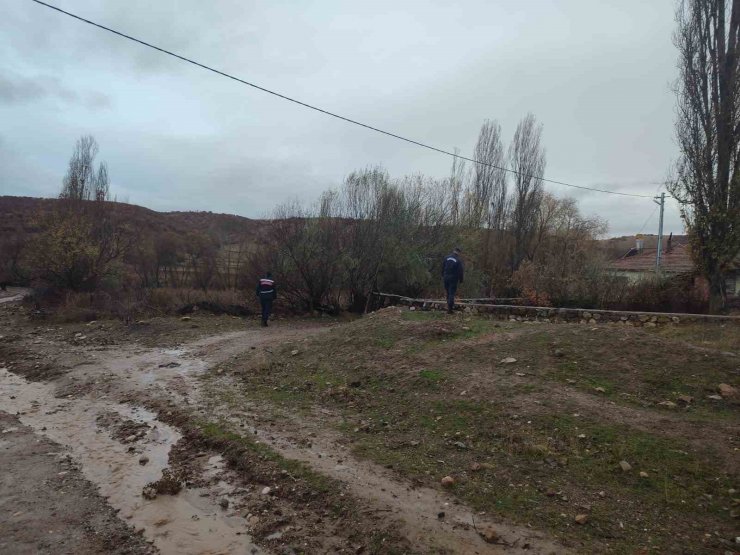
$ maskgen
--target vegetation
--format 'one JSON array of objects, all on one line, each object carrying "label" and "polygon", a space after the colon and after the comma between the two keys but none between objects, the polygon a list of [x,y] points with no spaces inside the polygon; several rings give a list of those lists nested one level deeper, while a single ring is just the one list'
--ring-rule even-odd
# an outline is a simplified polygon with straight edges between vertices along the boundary
[{"label": "vegetation", "polygon": [[[719,383],[736,383],[734,358],[708,348],[693,348],[661,331],[609,326],[530,325],[389,309],[264,355],[245,354],[227,364],[234,381],[227,388],[214,373],[211,393],[236,412],[256,405],[286,418],[319,419],[322,427],[332,423],[357,455],[389,467],[414,483],[439,488],[442,477],[453,476],[452,493],[476,510],[551,531],[567,545],[587,553],[634,553],[646,549],[672,553],[679,542],[682,552],[711,553],[733,538],[737,473],[731,430],[739,417],[737,400],[710,398]],[[587,525],[574,524],[575,514],[588,514]]]},{"label": "vegetation", "polygon": [[674,39],[679,52],[679,76],[676,85],[678,103],[676,133],[681,155],[677,165],[675,180],[670,189],[682,204],[682,213],[692,239],[692,248],[698,267],[709,283],[711,312],[723,309],[726,299],[724,274],[740,250],[740,103],[740,3],[721,0],[681,0],[677,12],[677,28]]}]

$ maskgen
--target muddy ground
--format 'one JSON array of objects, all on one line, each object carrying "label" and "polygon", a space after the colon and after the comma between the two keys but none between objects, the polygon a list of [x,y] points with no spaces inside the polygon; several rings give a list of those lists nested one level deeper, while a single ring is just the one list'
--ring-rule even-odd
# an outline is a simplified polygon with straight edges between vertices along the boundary
[{"label": "muddy ground", "polygon": [[[0,304],[0,409],[16,418],[27,436],[59,447],[73,462],[80,491],[118,517],[98,519],[97,535],[81,534],[64,512],[45,509],[53,483],[41,479],[39,500],[29,499],[24,529],[64,529],[70,538],[132,538],[115,542],[121,553],[332,553],[727,553],[737,549],[738,401],[716,395],[718,383],[738,386],[740,339],[735,331],[624,330],[611,326],[501,324],[462,315],[447,317],[391,308],[354,322],[325,319],[278,320],[265,331],[253,321],[197,313],[184,318],[152,318],[127,327],[117,322],[62,324],[35,315],[16,301]],[[6,553],[43,551],[44,536],[29,533],[4,537]],[[23,473],[22,449],[0,449],[0,462],[12,477]],[[106,543],[68,544],[75,553],[106,552]],[[0,526],[13,519],[15,501],[0,505]]]}]

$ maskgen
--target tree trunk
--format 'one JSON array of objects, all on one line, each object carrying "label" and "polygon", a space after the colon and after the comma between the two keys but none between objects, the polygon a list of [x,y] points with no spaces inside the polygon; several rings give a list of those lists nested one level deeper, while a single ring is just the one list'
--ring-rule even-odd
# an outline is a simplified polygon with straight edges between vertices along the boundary
[{"label": "tree trunk", "polygon": [[726,292],[724,274],[717,269],[709,274],[708,278],[709,286],[709,310],[711,314],[717,314],[723,312],[726,306]]}]

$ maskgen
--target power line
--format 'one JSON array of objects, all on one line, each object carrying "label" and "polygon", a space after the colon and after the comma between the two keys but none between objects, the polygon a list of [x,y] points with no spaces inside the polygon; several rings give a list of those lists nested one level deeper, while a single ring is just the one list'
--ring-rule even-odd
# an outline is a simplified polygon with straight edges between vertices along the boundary
[{"label": "power line", "polygon": [[287,96],[232,75],[139,39],[87,19],[40,0],[30,0],[38,4],[78,20],[173,57],[253,88],[307,108],[361,127],[443,154],[503,171],[519,175],[523,177],[538,179],[545,182],[573,188],[622,196],[645,198],[654,198],[648,195],[620,192],[578,185],[540,177],[470,158],[399,135],[349,118]]}]

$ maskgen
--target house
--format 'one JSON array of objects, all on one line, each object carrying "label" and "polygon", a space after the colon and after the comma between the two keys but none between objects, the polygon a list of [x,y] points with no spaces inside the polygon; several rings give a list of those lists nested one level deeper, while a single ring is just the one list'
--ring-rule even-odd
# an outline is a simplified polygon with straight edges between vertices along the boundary
[{"label": "house", "polygon": [[[610,268],[614,274],[626,278],[631,284],[643,279],[655,276],[656,272],[656,248],[644,248],[642,240],[637,236],[636,245],[621,257],[610,264]],[[690,247],[687,243],[677,244],[673,243],[672,238],[668,237],[664,244],[660,267],[662,275],[669,277],[674,276],[695,274],[695,268],[691,256]],[[726,276],[726,289],[728,296],[735,296],[740,294],[740,254],[731,266]]]}]

